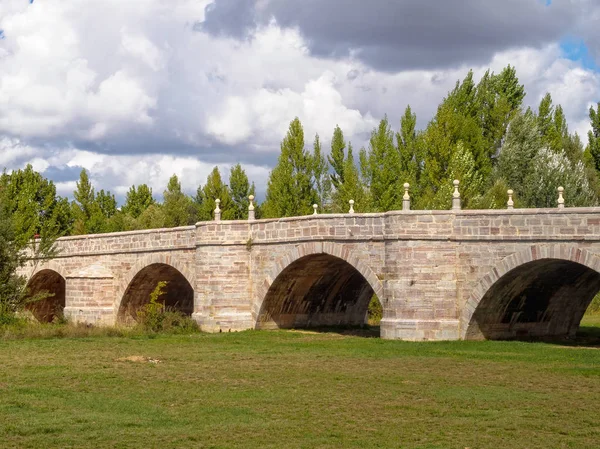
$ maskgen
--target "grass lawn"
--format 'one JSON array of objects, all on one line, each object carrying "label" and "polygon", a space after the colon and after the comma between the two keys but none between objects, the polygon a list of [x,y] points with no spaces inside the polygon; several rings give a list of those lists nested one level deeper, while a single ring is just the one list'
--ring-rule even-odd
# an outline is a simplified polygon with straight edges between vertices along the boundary
[{"label": "grass lawn", "polygon": [[[466,342],[410,343],[329,333],[266,331],[227,334],[125,338],[117,337],[11,340],[0,341],[0,447],[223,448],[478,448],[595,448],[600,446],[598,411],[600,400],[600,351],[594,345],[600,337],[600,328],[584,328],[584,346],[517,342]],[[123,360],[131,355],[161,360],[157,363]],[[586,321],[587,326],[600,325],[600,318]]]}]

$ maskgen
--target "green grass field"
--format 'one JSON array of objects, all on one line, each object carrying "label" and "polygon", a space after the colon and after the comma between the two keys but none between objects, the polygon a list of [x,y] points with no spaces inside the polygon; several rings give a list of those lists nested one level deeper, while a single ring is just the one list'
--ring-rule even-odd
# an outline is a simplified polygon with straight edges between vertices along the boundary
[{"label": "green grass field", "polygon": [[[531,448],[599,448],[598,407],[600,396],[600,328],[586,327],[581,341],[564,344],[512,342],[467,342],[409,343],[331,333],[268,331],[210,335],[204,334],[145,337],[108,337],[0,340],[0,447],[227,448]],[[161,362],[124,360],[131,356],[141,356]],[[600,317],[585,321],[585,326],[600,326]]]}]

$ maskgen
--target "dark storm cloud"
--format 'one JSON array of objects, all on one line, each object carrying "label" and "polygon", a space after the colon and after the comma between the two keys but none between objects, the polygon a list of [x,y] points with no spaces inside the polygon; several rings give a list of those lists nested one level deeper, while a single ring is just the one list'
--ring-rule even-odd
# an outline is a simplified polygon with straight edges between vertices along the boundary
[{"label": "dark storm cloud", "polygon": [[44,176],[49,179],[50,179],[56,183],[61,182],[65,182],[78,180],[82,169],[82,167],[74,166],[64,166],[59,166],[61,167],[53,166],[49,166],[44,172]]},{"label": "dark storm cloud", "polygon": [[312,53],[319,56],[338,58],[353,54],[367,64],[379,70],[392,71],[411,69],[427,69],[487,62],[496,52],[517,47],[538,47],[558,39],[574,27],[583,8],[564,0],[547,5],[545,1],[535,0],[305,0],[300,1],[276,0],[255,3],[253,11],[249,0],[240,1],[239,7],[232,7],[233,0],[216,0],[206,17],[203,29],[213,34],[224,34],[240,37],[251,28],[251,21],[266,23],[273,16],[281,26],[298,28],[306,39]]},{"label": "dark storm cloud", "polygon": [[197,23],[193,28],[197,31],[204,31],[214,35],[226,35],[238,38],[243,38],[247,33],[251,29],[256,25],[255,0],[220,0],[207,6],[205,12],[205,21],[201,23]]}]

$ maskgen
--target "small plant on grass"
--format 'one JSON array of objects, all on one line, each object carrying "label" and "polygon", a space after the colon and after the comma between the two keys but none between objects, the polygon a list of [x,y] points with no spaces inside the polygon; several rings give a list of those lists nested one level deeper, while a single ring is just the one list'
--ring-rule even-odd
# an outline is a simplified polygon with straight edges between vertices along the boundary
[{"label": "small plant on grass", "polygon": [[150,302],[142,307],[137,313],[138,323],[147,330],[154,332],[162,331],[165,315],[165,307],[163,303],[159,302],[159,298],[166,293],[165,288],[169,282],[165,281],[159,281],[150,295]]}]

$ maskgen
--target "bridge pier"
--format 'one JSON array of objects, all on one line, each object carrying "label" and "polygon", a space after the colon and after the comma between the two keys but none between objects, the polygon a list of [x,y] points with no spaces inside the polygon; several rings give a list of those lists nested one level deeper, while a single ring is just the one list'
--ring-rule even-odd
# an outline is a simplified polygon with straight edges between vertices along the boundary
[{"label": "bridge pier", "polygon": [[64,317],[75,323],[84,323],[96,325],[114,325],[116,320],[116,311],[114,305],[116,291],[113,273],[101,265],[92,265],[66,275],[66,305],[64,311]]},{"label": "bridge pier", "polygon": [[384,339],[414,341],[424,341],[429,340],[433,341],[446,340],[458,340],[460,335],[459,320],[425,320],[393,319],[385,318],[381,320],[380,329],[380,337]]}]

